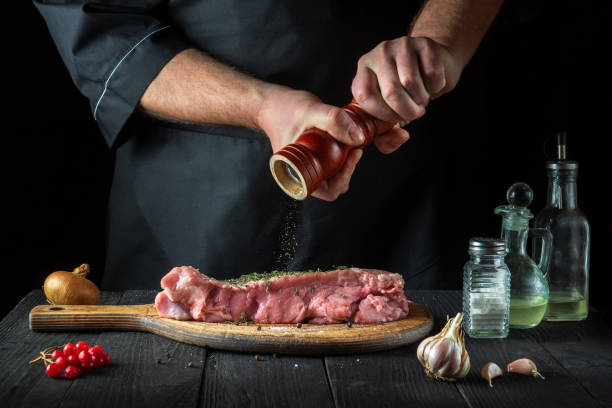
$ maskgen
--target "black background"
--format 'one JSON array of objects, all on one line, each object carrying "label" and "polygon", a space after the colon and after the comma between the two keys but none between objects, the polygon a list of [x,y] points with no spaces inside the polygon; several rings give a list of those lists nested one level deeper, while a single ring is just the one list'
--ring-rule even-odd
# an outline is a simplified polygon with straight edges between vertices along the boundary
[{"label": "black background", "polygon": [[[427,116],[432,129],[444,135],[435,161],[443,164],[447,186],[445,193],[445,211],[439,216],[444,225],[445,262],[449,278],[440,287],[459,289],[461,281],[461,268],[467,257],[467,241],[471,236],[499,235],[500,221],[492,211],[495,206],[505,203],[505,191],[513,182],[522,181],[531,185],[535,193],[532,209],[535,213],[545,205],[546,180],[543,162],[554,154],[552,134],[561,129],[569,132],[569,158],[580,161],[579,205],[589,219],[592,229],[591,266],[591,304],[610,312],[605,300],[607,243],[612,230],[606,197],[610,184],[608,140],[611,132],[604,125],[605,115],[612,114],[609,89],[609,8],[606,1],[535,1],[507,2],[473,60],[467,68],[456,90],[431,104]],[[40,16],[29,1],[21,0],[2,4],[4,46],[1,66],[4,169],[4,254],[2,267],[4,288],[0,302],[0,317],[5,314],[31,289],[41,287],[46,275],[55,270],[70,270],[84,261],[91,264],[93,281],[100,283],[104,264],[106,202],[112,176],[113,157],[96,126],[86,100],[73,85]],[[410,126],[414,137],[419,137],[419,124]]]}]

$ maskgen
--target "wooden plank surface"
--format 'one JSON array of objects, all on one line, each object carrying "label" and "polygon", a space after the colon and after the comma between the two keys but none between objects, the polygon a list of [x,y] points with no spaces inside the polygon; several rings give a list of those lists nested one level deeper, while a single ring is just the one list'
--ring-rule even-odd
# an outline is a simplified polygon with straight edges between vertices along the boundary
[{"label": "wooden plank surface", "polygon": [[586,389],[596,399],[603,405],[612,407],[612,388],[611,384],[612,366],[612,330],[596,311],[592,310],[587,321],[575,322],[543,322],[536,329],[524,331],[524,335],[535,341],[548,351],[552,357]]},{"label": "wooden plank surface", "polygon": [[192,321],[181,321],[159,317],[153,304],[108,306],[104,305],[53,306],[43,305],[33,308],[30,313],[30,328],[39,331],[60,331],[89,329],[104,330],[131,330],[146,331],[182,342],[232,351],[315,355],[336,354],[351,354],[391,349],[418,341],[428,334],[432,326],[432,315],[426,308],[411,301],[408,318],[382,324],[353,324],[350,328],[345,324],[318,325],[314,324],[252,324],[212,323]]},{"label": "wooden plank surface", "polygon": [[333,402],[327,382],[322,357],[295,356],[262,354],[257,361],[252,353],[236,353],[210,349],[207,361],[200,407],[310,407],[333,407]]},{"label": "wooden plank surface", "polygon": [[[62,407],[82,407],[87,400],[87,408],[96,407],[195,407],[198,401],[206,353],[206,348],[180,343],[148,333],[136,332],[103,332],[98,334],[97,340],[112,357],[111,365],[104,367],[98,372],[87,373],[75,381],[75,386],[69,388],[62,401]],[[156,291],[127,291],[118,303],[125,304],[146,303],[151,302],[155,295]],[[193,367],[188,366],[189,361],[193,363]]]},{"label": "wooden plank surface", "polygon": [[[417,343],[397,350],[354,356],[334,356],[325,358],[326,368],[337,407],[376,407],[415,406],[448,407],[465,407],[469,406],[455,386],[451,384],[428,379],[416,357]],[[407,292],[408,298],[422,304],[427,304],[434,315],[434,328],[431,333],[438,333],[446,319],[446,314],[454,314],[456,309],[440,308],[436,301],[432,301],[434,293]]]},{"label": "wooden plank surface", "polygon": [[[574,323],[544,323],[536,329],[512,331],[507,340],[466,340],[473,368],[467,378],[456,383],[437,382],[426,377],[415,356],[416,344],[389,351],[356,355],[319,357],[262,354],[257,361],[252,353],[238,353],[212,350],[180,343],[144,332],[33,332],[28,329],[28,310],[44,301],[41,291],[32,291],[0,323],[0,361],[4,362],[0,375],[0,399],[2,407],[73,406],[195,407],[200,406],[283,406],[359,407],[363,406],[502,407],[528,406],[547,407],[586,407],[611,406],[609,379],[612,375],[612,330],[593,313],[587,321]],[[112,364],[72,381],[51,379],[45,376],[43,365],[30,366],[26,363],[45,347],[80,340],[102,345],[111,355]],[[479,376],[481,365],[493,360],[503,367],[509,361],[520,357],[532,357],[546,380],[506,374],[494,380],[494,387],[490,388]],[[446,318],[460,309],[460,292],[420,291],[408,293],[409,298],[430,307],[435,317],[434,333],[439,331]],[[157,291],[135,291],[122,294],[102,292],[102,302],[110,304],[150,303]],[[195,367],[187,367],[190,360]]]},{"label": "wooden plank surface", "polygon": [[[83,340],[89,343],[97,344],[98,337],[97,333],[60,332],[56,333],[42,333],[30,331],[28,327],[28,312],[34,305],[44,303],[45,299],[41,291],[37,290],[29,293],[5,318],[0,325],[0,359],[3,363],[3,368],[0,372],[0,399],[3,407],[11,407],[15,406],[26,407],[50,407],[59,406],[65,400],[65,396],[75,383],[67,380],[54,380],[45,375],[45,367],[42,361],[28,366],[28,362],[38,356],[38,352],[49,346],[58,345]],[[121,297],[120,293],[105,292],[101,294],[100,302],[114,304],[118,303]]]},{"label": "wooden plank surface", "polygon": [[[520,406],[559,407],[597,406],[597,402],[591,396],[572,375],[565,370],[541,345],[525,336],[525,330],[511,330],[510,335],[507,339],[478,339],[466,338],[466,345],[471,361],[471,370],[464,380],[454,383],[471,407],[515,407]],[[495,379],[493,389],[478,375],[482,366],[492,360],[505,370],[507,363],[524,357],[532,359],[546,379],[544,380],[532,377],[504,373],[504,375]],[[432,296],[430,305],[435,316],[449,311],[461,310],[461,300],[458,292],[438,292]]]}]

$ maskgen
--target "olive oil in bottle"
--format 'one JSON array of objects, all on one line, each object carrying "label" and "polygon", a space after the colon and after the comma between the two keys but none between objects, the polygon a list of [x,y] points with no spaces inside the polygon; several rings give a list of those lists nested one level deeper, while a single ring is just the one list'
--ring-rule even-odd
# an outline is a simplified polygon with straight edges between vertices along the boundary
[{"label": "olive oil in bottle", "polygon": [[577,291],[570,293],[559,293],[551,292],[550,298],[546,312],[546,320],[551,321],[578,321],[586,319],[588,312],[588,303],[585,297]]},{"label": "olive oil in bottle", "polygon": [[512,296],[510,304],[510,328],[529,328],[537,326],[541,321],[547,309],[548,300],[544,297],[538,296]]}]

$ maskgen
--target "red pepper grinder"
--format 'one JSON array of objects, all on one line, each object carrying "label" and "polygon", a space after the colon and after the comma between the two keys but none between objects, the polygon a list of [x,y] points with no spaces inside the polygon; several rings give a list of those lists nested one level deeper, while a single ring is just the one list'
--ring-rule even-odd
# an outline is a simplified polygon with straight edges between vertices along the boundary
[{"label": "red pepper grinder", "polygon": [[372,142],[375,136],[383,134],[397,125],[379,120],[365,112],[354,100],[342,108],[352,119],[365,135],[365,142],[359,146],[350,146],[343,144],[336,140],[328,133],[317,128],[308,129],[297,138],[295,142],[283,147],[270,158],[269,164],[274,179],[285,193],[297,200],[303,200],[319,187],[321,182],[335,175],[343,165],[350,151],[356,148],[364,148]]}]

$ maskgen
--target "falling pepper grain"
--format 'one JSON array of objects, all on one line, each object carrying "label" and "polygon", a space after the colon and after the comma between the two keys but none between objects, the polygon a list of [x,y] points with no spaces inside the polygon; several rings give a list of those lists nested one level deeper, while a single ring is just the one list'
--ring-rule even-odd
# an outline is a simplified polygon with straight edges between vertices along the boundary
[{"label": "falling pepper grain", "polygon": [[302,326],[302,324],[303,323],[299,322],[296,327],[299,328],[303,327]]},{"label": "falling pepper grain", "polygon": [[257,355],[254,355],[254,359],[257,361],[261,361],[261,356],[259,354],[255,354]]},{"label": "falling pepper grain", "polygon": [[287,198],[289,200],[287,212],[284,218],[279,235],[278,243],[279,247],[274,254],[274,269],[281,270],[288,270],[289,266],[292,262],[298,245],[296,235],[298,212],[298,202],[295,200]]}]

